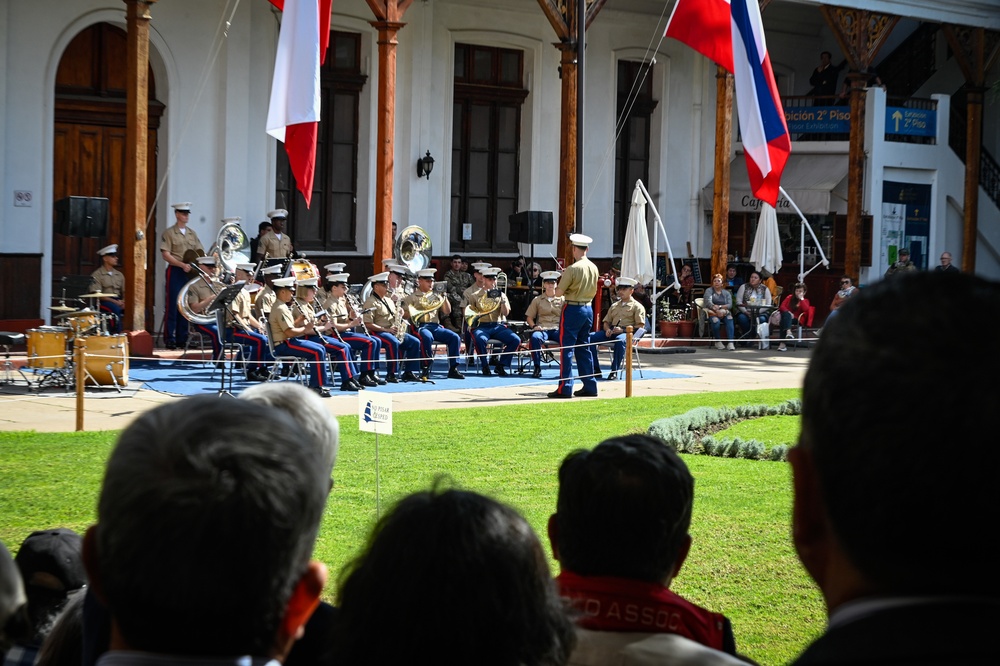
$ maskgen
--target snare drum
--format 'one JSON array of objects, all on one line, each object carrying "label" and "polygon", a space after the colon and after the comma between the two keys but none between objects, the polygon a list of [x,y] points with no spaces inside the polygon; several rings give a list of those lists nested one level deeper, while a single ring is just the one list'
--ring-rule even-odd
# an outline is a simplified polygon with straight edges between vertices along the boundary
[{"label": "snare drum", "polygon": [[95,330],[98,325],[99,321],[97,313],[82,313],[66,318],[66,324],[72,332],[71,341],[76,337],[83,337]]},{"label": "snare drum", "polygon": [[87,336],[82,338],[85,356],[84,365],[86,373],[85,384],[100,386],[110,385],[125,386],[128,382],[129,355],[128,350],[128,337],[123,334],[111,335]]},{"label": "snare drum", "polygon": [[67,341],[69,328],[64,327],[46,327],[26,330],[27,338],[27,356],[26,360],[28,368],[55,369],[66,368]]}]

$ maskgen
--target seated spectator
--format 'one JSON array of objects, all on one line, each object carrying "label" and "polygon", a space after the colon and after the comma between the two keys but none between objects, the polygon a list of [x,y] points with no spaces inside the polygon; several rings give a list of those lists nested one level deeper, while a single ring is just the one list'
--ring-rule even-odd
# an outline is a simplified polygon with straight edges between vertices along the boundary
[{"label": "seated spectator", "polygon": [[1000,452],[989,430],[1000,398],[1000,383],[990,380],[1000,374],[1000,356],[969,342],[969,303],[976,304],[976,325],[992,332],[1000,328],[1000,284],[967,273],[916,272],[867,287],[845,304],[817,342],[803,383],[800,443],[787,454],[793,475],[792,537],[801,563],[822,591],[829,618],[824,632],[793,663],[802,666],[817,664],[996,664],[996,641],[991,631],[968,630],[970,617],[979,628],[996,626],[1000,619],[1000,583],[987,526],[1000,524],[1000,507],[995,484]]},{"label": "seated spectator", "polygon": [[917,270],[917,266],[910,259],[910,252],[906,247],[898,249],[898,260],[888,268],[884,276],[887,278],[894,275]]},{"label": "seated spectator", "polygon": [[[579,449],[569,454],[560,466],[557,511],[549,519],[548,530],[554,557],[559,561],[561,572],[557,578],[562,595],[572,602],[580,614],[577,620],[579,641],[571,663],[620,663],[620,651],[635,643],[643,643],[647,652],[653,651],[663,663],[673,663],[683,653],[689,660],[694,653],[706,659],[696,663],[741,663],[736,659],[727,660],[720,650],[735,656],[735,641],[728,618],[691,603],[669,589],[687,557],[692,540],[689,532],[695,482],[678,454],[662,440],[640,433],[605,440],[592,450]],[[640,610],[634,613],[621,612],[630,606]],[[655,639],[657,635],[677,635]]]},{"label": "seated spectator", "polygon": [[762,267],[759,272],[761,277],[761,281],[767,288],[771,294],[772,303],[779,303],[779,294],[781,293],[781,289],[774,278],[772,273]]},{"label": "seated spectator", "polygon": [[20,572],[27,601],[27,610],[30,627],[26,638],[15,643],[6,654],[4,666],[30,666],[36,662],[40,648],[52,627],[54,621],[72,593],[85,588],[88,582],[82,559],[82,537],[67,527],[32,532],[22,543],[14,560]]},{"label": "seated spectator", "polygon": [[316,606],[326,578],[325,566],[310,560],[330,486],[331,457],[319,449],[314,434],[282,410],[246,401],[197,396],[158,406],[140,417],[121,433],[109,459],[98,502],[98,521],[85,536],[84,558],[94,591],[110,611],[112,626],[110,649],[96,663],[105,666],[135,659],[122,651],[150,653],[165,664],[198,658],[199,664],[284,659]]},{"label": "seated spectator", "polygon": [[691,265],[686,263],[681,265],[680,272],[677,278],[680,285],[680,289],[674,289],[669,295],[671,307],[677,309],[681,309],[693,303],[693,290],[695,283],[695,279]]},{"label": "seated spectator", "polygon": [[83,654],[83,613],[85,594],[82,589],[70,594],[70,597],[56,618],[50,631],[41,646],[35,666],[81,666]]},{"label": "seated spectator", "polygon": [[830,311],[826,320],[829,321],[833,318],[845,301],[858,293],[858,289],[852,283],[852,278],[846,274],[840,277],[840,288],[836,293],[830,304]]},{"label": "seated spectator", "polygon": [[340,576],[334,663],[358,666],[389,664],[416,664],[498,666],[557,666],[565,663],[574,645],[573,626],[549,572],[542,547],[528,523],[511,508],[473,492],[436,488],[407,496],[379,520],[362,554],[344,569]]},{"label": "seated spectator", "polygon": [[30,628],[27,612],[27,601],[20,573],[4,543],[0,542],[0,663],[14,642],[29,638]]},{"label": "seated spectator", "polygon": [[769,309],[772,303],[771,291],[762,282],[761,272],[755,270],[750,273],[748,282],[742,285],[737,291],[735,297],[735,303],[739,311],[736,317],[736,323],[744,335],[755,336],[759,324],[766,323],[770,315]]},{"label": "seated spectator", "polygon": [[794,322],[799,321],[799,317],[807,315],[811,306],[806,296],[807,288],[804,283],[798,282],[793,287],[793,293],[785,297],[779,307],[780,324],[780,344],[777,351],[788,351],[784,339],[792,337],[791,328]]},{"label": "seated spectator", "polygon": [[611,307],[602,322],[601,330],[591,333],[589,340],[591,346],[589,350],[592,355],[594,371],[599,379],[601,372],[597,343],[614,342],[611,370],[607,378],[610,382],[615,380],[624,358],[626,351],[627,326],[633,326],[632,340],[637,340],[645,334],[646,312],[644,307],[632,297],[637,282],[634,278],[620,277],[617,282],[616,291],[619,298]]},{"label": "seated spectator", "polygon": [[[727,349],[731,351],[736,350],[733,342],[734,334],[734,324],[732,312],[734,305],[734,298],[732,292],[725,288],[723,276],[719,274],[715,274],[712,281],[712,285],[705,293],[703,300],[703,307],[708,317],[712,335],[716,340],[715,347],[720,350]],[[725,322],[726,338],[728,344],[724,346],[721,336],[722,322]]]}]

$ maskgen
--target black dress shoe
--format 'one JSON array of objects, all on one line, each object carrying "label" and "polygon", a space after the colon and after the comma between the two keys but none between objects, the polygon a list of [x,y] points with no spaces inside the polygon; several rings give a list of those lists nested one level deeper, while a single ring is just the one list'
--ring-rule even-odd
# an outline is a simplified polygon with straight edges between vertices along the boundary
[{"label": "black dress shoe", "polygon": [[582,388],[576,391],[572,394],[578,397],[598,397],[598,392],[595,391],[593,392],[586,391],[586,390]]},{"label": "black dress shoe", "polygon": [[485,377],[489,377],[493,376],[493,372],[491,370],[489,366],[483,366],[482,371],[482,375]]},{"label": "black dress shoe", "polygon": [[430,381],[429,380],[430,369],[424,369],[421,373],[419,377],[419,381],[424,382]]},{"label": "black dress shoe", "polygon": [[617,372],[613,371],[611,372],[610,372],[607,378],[608,381],[613,381],[617,380]]},{"label": "black dress shoe", "polygon": [[177,347],[176,343],[172,342],[166,342],[164,346],[168,350],[175,350],[178,348]]},{"label": "black dress shoe", "polygon": [[331,394],[326,388],[320,387],[313,387],[312,390],[316,392],[321,398],[330,398]]},{"label": "black dress shoe", "polygon": [[567,394],[558,391],[554,391],[547,394],[547,398],[558,399],[570,399],[574,396]]},{"label": "black dress shoe", "polygon": [[382,379],[374,372],[367,373],[367,377],[377,385],[386,385],[386,380]]},{"label": "black dress shoe", "polygon": [[342,382],[339,391],[357,391],[358,387],[353,381],[349,380]]},{"label": "black dress shoe", "polygon": [[405,371],[400,378],[401,381],[406,382],[418,382],[421,380],[410,371]]},{"label": "black dress shoe", "polygon": [[399,383],[399,379],[394,375],[388,375],[387,374],[385,382],[395,384]]},{"label": "black dress shoe", "polygon": [[539,379],[543,376],[542,375],[540,368],[536,368],[532,373],[532,378]]},{"label": "black dress shoe", "polygon": [[360,385],[364,387],[374,387],[380,385],[371,376],[367,374],[360,375],[359,381]]},{"label": "black dress shoe", "polygon": [[247,373],[247,380],[254,382],[263,382],[269,380],[269,373],[261,370],[255,370]]},{"label": "black dress shoe", "polygon": [[503,365],[499,365],[496,370],[496,374],[500,377],[505,377],[510,376],[510,374]]},{"label": "black dress shoe", "polygon": [[364,390],[365,386],[355,377],[356,378],[351,378],[350,382],[351,382],[356,389],[357,390]]},{"label": "black dress shoe", "polygon": [[451,379],[465,379],[465,377],[456,367],[452,367],[449,371],[447,377]]}]

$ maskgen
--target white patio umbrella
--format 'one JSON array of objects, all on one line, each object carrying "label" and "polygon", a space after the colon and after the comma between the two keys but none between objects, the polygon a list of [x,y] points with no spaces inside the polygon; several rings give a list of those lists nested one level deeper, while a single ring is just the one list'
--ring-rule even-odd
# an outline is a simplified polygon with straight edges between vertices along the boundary
[{"label": "white patio umbrella", "polygon": [[775,208],[762,202],[762,207],[750,256],[750,260],[758,271],[764,269],[771,273],[776,273],[781,267],[783,258]]},{"label": "white patio umbrella", "polygon": [[621,276],[635,278],[641,284],[647,284],[655,278],[655,274],[649,242],[646,220],[646,212],[645,208],[647,201],[642,192],[638,182],[633,194],[627,225],[622,257],[621,270]]}]

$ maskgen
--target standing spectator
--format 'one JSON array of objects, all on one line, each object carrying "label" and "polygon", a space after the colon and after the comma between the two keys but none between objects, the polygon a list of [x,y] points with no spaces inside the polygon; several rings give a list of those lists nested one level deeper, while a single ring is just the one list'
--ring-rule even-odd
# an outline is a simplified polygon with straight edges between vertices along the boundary
[{"label": "standing spectator", "polygon": [[820,63],[814,70],[808,81],[812,87],[808,95],[815,97],[815,104],[819,106],[829,105],[833,103],[837,88],[839,73],[846,64],[846,60],[836,67],[831,64],[832,54],[828,51],[822,51],[820,55]]},{"label": "standing spectator", "polygon": [[177,306],[177,298],[184,285],[193,277],[197,275],[191,265],[185,261],[185,257],[199,253],[204,257],[204,248],[194,229],[188,227],[192,203],[187,202],[173,204],[176,222],[163,232],[160,246],[161,256],[167,265],[166,270],[167,296],[164,306],[164,343],[167,349],[185,348],[188,336],[188,322],[179,312]]},{"label": "standing spectator", "polygon": [[884,276],[887,278],[898,273],[913,271],[917,270],[916,266],[910,259],[910,253],[908,249],[904,247],[898,250],[898,259],[887,270]]},{"label": "standing spectator", "polygon": [[[593,358],[587,346],[594,319],[592,303],[597,293],[598,269],[586,256],[593,239],[583,234],[571,234],[569,239],[574,262],[563,273],[555,295],[565,297],[560,333],[560,380],[556,390],[547,394],[548,398],[596,397],[598,393],[593,367]],[[583,387],[573,394],[572,389],[573,380],[572,369],[574,351],[576,353],[577,371]]]},{"label": "standing spectator", "polygon": [[[559,666],[565,664],[574,644],[573,626],[549,572],[541,545],[528,523],[513,509],[474,492],[434,489],[405,496],[375,527],[362,554],[345,568],[340,577],[333,663],[367,666],[390,664],[435,664],[439,666]],[[400,614],[401,605],[412,606],[412,612]]]},{"label": "standing spectator", "polygon": [[934,268],[936,272],[960,272],[959,269],[952,264],[952,256],[950,252],[944,251],[940,257],[940,265]]},{"label": "standing spectator", "polygon": [[[557,510],[549,519],[548,531],[554,557],[558,560],[561,571],[557,578],[561,593],[576,606],[579,643],[570,661],[575,664],[608,664],[633,663],[626,658],[636,647],[663,663],[736,664],[741,662],[724,654],[736,655],[735,639],[728,618],[698,606],[670,590],[690,550],[694,480],[680,456],[663,441],[642,433],[607,439],[592,450],[579,449],[569,454],[560,465]],[[642,610],[635,613],[622,612],[631,606]]]},{"label": "standing spectator", "polygon": [[71,595],[85,588],[88,581],[83,561],[81,535],[66,527],[32,532],[22,543],[14,560],[20,573],[27,600],[27,612],[29,627],[27,638],[15,643],[6,654],[3,666],[31,666],[35,663],[41,646],[52,628],[54,622]]},{"label": "standing spectator", "polygon": [[126,663],[238,663],[283,661],[317,604],[326,578],[325,566],[310,559],[331,484],[332,463],[311,431],[280,409],[247,401],[198,396],[162,405],[142,415],[121,433],[108,461],[98,503],[98,522],[87,531],[84,557],[95,592],[109,610],[112,620],[110,649],[97,660],[98,666]]},{"label": "standing spectator", "polygon": [[1000,581],[988,526],[1000,525],[1000,507],[995,484],[1000,452],[989,430],[1000,399],[1000,383],[982,380],[1000,374],[1000,354],[983,352],[981,345],[969,344],[969,303],[976,304],[976,325],[993,332],[1000,327],[1000,284],[965,273],[920,272],[895,280],[880,281],[851,298],[818,340],[803,382],[800,444],[788,453],[793,479],[792,538],[800,560],[823,594],[828,615],[825,631],[793,663],[798,666],[821,664],[891,664],[952,665],[997,663],[997,644],[991,631],[970,631],[969,618],[981,629],[1000,624]]},{"label": "standing spectator", "polygon": [[840,288],[836,293],[830,304],[830,312],[826,320],[828,321],[833,318],[845,301],[858,293],[858,288],[853,285],[851,276],[843,275],[840,279]]},{"label": "standing spectator", "polygon": [[780,343],[777,351],[788,351],[784,339],[792,337],[791,328],[794,322],[803,316],[807,316],[811,306],[806,296],[807,288],[804,283],[798,282],[793,287],[793,293],[786,296],[780,305],[778,313],[780,318]]}]

